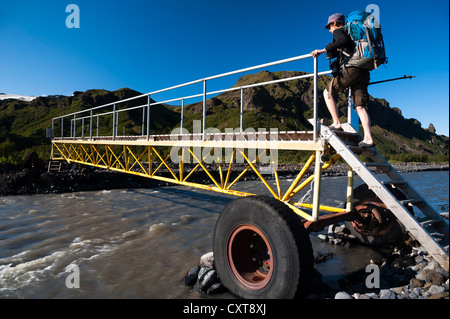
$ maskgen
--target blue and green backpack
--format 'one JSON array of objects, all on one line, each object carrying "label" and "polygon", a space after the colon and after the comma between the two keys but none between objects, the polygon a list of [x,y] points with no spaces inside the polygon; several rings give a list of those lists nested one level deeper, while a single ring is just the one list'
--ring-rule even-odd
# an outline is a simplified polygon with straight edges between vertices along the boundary
[{"label": "blue and green backpack", "polygon": [[358,10],[350,13],[346,18],[346,27],[350,36],[356,45],[354,53],[348,64],[348,65],[371,70],[378,68],[381,65],[387,63],[387,60],[381,27],[375,19],[373,15],[362,10]]}]

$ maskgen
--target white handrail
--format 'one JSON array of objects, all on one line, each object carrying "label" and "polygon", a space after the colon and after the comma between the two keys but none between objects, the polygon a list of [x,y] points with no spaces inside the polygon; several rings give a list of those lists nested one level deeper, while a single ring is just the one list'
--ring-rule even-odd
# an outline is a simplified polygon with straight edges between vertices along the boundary
[{"label": "white handrail", "polygon": [[[317,67],[317,58],[314,58],[314,72],[308,74],[258,83],[208,92],[207,93],[206,86],[207,81],[245,72],[281,64],[300,60],[313,57],[309,54],[299,56],[258,65],[212,76],[154,91],[118,101],[105,104],[84,110],[75,112],[68,114],[52,118],[52,129],[54,129],[55,120],[61,119],[61,138],[64,138],[63,129],[63,122],[65,118],[72,118],[71,121],[82,120],[89,118],[92,123],[93,117],[98,117],[106,115],[113,114],[113,126],[117,124],[116,114],[120,112],[143,108],[143,115],[142,132],[144,132],[145,109],[147,106],[147,137],[150,136],[150,115],[149,108],[152,106],[181,100],[184,108],[184,100],[194,98],[203,97],[203,135],[205,138],[206,126],[206,96],[218,94],[232,91],[241,90],[241,97],[244,89],[266,85],[296,80],[304,78],[313,77],[314,93],[314,139],[317,139],[317,101],[318,97],[317,90],[317,77],[321,75],[330,74],[331,71],[318,72]],[[164,101],[156,102],[151,103],[150,96],[160,93],[191,85],[203,82],[203,92],[198,94],[169,99]],[[147,97],[148,100],[147,104],[120,109],[116,108],[119,104],[137,99]],[[108,107],[113,106],[113,110],[104,112],[97,114],[93,114],[93,111]],[[243,113],[241,109],[240,122],[240,129],[243,130],[242,125],[243,121],[242,117]],[[89,111],[91,115],[83,116],[76,116]],[[90,136],[92,139],[92,129],[90,129]],[[113,127],[113,138],[115,136],[115,132]],[[72,137],[75,138],[75,131]],[[183,123],[183,118],[180,122]]]}]

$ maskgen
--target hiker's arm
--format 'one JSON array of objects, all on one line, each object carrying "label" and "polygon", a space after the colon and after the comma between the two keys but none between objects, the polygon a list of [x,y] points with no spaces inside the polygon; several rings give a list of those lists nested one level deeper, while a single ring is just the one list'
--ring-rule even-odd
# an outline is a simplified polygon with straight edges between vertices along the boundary
[{"label": "hiker's arm", "polygon": [[329,43],[324,49],[320,49],[312,51],[310,54],[314,57],[318,56],[323,53],[328,52],[344,47],[348,40],[345,31],[341,30],[342,29],[338,29],[333,32],[333,42]]},{"label": "hiker's arm", "polygon": [[321,54],[326,52],[326,49],[317,49],[315,50],[310,53],[314,58],[320,55]]}]

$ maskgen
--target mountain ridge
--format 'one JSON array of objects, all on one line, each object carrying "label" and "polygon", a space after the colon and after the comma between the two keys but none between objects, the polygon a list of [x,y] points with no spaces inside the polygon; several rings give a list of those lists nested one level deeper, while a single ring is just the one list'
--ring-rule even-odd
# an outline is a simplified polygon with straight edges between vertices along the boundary
[{"label": "mountain ridge", "polygon": [[[42,158],[47,158],[50,151],[50,140],[45,138],[45,129],[51,126],[51,117],[62,115],[140,95],[141,93],[128,88],[123,88],[115,91],[96,89],[74,92],[72,96],[56,97],[37,97],[31,101],[5,99],[0,101],[0,161],[18,162],[29,149],[36,150]],[[379,152],[389,160],[400,161],[435,161],[448,162],[449,138],[443,135],[437,135],[432,123],[426,130],[417,119],[406,119],[399,108],[390,106],[387,100],[370,96],[368,111],[371,118],[373,135]],[[308,130],[312,128],[307,119],[313,117],[313,87],[311,78],[297,80],[272,84],[261,87],[252,87],[244,90],[244,128],[253,127],[277,128],[281,130]],[[206,105],[206,127],[214,127],[219,129],[239,127],[240,101],[240,89],[217,95],[208,99]],[[152,108],[151,124],[152,134],[169,133],[180,125],[180,117],[181,107],[172,105],[157,105]],[[240,77],[234,86],[236,87],[306,74],[299,71],[281,71],[275,72],[261,71]],[[142,110],[121,113],[121,129],[128,134],[141,134]],[[201,120],[202,102],[184,105],[184,127],[191,132],[193,120]],[[331,121],[322,94],[318,95],[318,116],[325,119],[325,124]],[[347,109],[347,99],[344,93],[340,93],[336,99],[341,119],[345,121]],[[321,75],[318,80],[319,93],[323,91],[331,77]],[[129,106],[147,104],[147,96],[123,104]]]}]

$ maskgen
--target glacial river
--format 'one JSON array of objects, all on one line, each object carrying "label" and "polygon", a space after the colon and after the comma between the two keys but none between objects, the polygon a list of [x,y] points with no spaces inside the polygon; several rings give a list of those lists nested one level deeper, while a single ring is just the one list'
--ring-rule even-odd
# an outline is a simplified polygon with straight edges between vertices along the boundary
[{"label": "glacial river", "polygon": [[[189,269],[198,263],[200,256],[212,250],[212,235],[217,218],[222,208],[235,197],[179,186],[172,186],[148,189],[128,189],[44,195],[0,197],[0,298],[234,298],[228,293],[208,297],[183,285],[181,280]],[[365,267],[370,259],[380,256],[380,252],[372,248],[361,246],[344,247],[321,242],[314,233],[310,236],[316,255],[332,252],[334,257],[316,266],[326,281]],[[449,197],[449,171],[409,173],[402,174],[429,202],[439,212],[448,211]],[[345,197],[346,177],[325,177],[322,184],[323,205],[343,206]],[[65,281],[71,273],[66,271],[66,266],[76,264],[79,269],[79,288],[68,288]],[[239,189],[251,192],[264,192],[264,186],[258,181],[239,182]],[[286,189],[288,181],[284,180],[281,185]],[[357,179],[355,186],[362,182]]]}]

